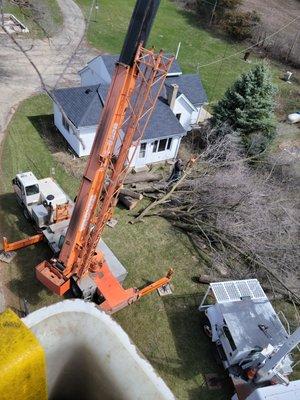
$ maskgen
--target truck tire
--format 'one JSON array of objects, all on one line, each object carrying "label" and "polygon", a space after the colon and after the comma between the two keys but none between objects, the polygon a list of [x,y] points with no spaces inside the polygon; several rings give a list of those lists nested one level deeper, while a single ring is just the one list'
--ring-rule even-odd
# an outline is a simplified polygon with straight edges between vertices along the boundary
[{"label": "truck tire", "polygon": [[210,322],[207,316],[205,316],[207,315],[203,316],[202,327],[203,327],[203,331],[207,337],[212,338],[212,330]]},{"label": "truck tire", "polygon": [[16,197],[17,203],[20,204],[18,205],[22,207],[23,210],[25,207],[23,203],[23,202],[17,194]]},{"label": "truck tire", "polygon": [[31,217],[27,209],[25,208],[24,207],[23,213],[26,219],[29,220],[31,219]]}]

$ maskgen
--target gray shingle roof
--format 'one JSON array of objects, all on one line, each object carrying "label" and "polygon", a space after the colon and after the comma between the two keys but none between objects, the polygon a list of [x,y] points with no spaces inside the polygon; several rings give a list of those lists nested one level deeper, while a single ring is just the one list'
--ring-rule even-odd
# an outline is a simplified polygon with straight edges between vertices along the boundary
[{"label": "gray shingle roof", "polygon": [[165,84],[167,88],[172,84],[177,84],[179,87],[179,91],[177,95],[184,94],[193,105],[197,106],[201,105],[207,101],[207,96],[204,88],[198,74],[184,74],[177,77],[170,77],[166,78]]},{"label": "gray shingle roof", "polygon": [[103,105],[98,92],[99,84],[94,86],[78,87],[54,90],[52,94],[56,101],[63,109],[66,114],[70,120],[76,127],[89,126],[93,126],[98,123],[99,115],[103,108]]},{"label": "gray shingle roof", "polygon": [[[61,106],[68,117],[76,127],[93,126],[97,125],[103,108],[103,102],[108,94],[109,85],[96,85],[92,86],[58,89],[53,91],[52,93],[57,102]],[[154,112],[151,117],[148,125],[144,134],[144,139],[155,139],[163,137],[167,137],[177,135],[184,135],[185,131],[169,107],[164,98],[160,97],[158,101]]]},{"label": "gray shingle roof", "polygon": [[[111,77],[112,77],[114,70],[115,64],[118,60],[119,59],[119,55],[102,55],[99,57],[101,57]],[[175,59],[172,64],[170,69],[169,73],[176,73],[181,74],[182,72],[177,60]],[[173,55],[171,54],[165,54],[166,57],[169,58]]]}]

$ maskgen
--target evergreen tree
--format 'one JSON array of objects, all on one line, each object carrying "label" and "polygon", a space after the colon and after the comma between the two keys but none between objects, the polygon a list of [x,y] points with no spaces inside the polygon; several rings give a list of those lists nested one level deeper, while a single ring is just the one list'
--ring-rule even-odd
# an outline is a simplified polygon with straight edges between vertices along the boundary
[{"label": "evergreen tree", "polygon": [[[272,82],[271,74],[267,65],[264,63],[256,66],[248,72],[243,74],[226,92],[224,96],[214,108],[214,114],[213,123],[217,128],[224,124],[225,122],[240,133],[248,150],[252,146],[258,147],[258,150],[263,150],[274,135],[275,129],[275,119],[274,114],[275,102],[274,97],[276,89]],[[255,137],[255,144],[251,139]]]}]

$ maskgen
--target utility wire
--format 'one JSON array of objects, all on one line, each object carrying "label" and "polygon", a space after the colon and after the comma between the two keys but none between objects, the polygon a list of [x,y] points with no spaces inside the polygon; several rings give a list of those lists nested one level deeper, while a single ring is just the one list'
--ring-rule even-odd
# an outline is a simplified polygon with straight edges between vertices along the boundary
[{"label": "utility wire", "polygon": [[81,38],[80,39],[80,40],[74,51],[70,57],[65,67],[62,72],[57,79],[53,89],[57,89],[56,88],[59,82],[64,75],[66,71],[69,67],[77,53],[77,52],[83,41],[88,30],[91,20],[92,14],[95,4],[96,0],[91,0],[91,3],[89,11],[88,16],[86,19],[86,24],[85,29]]},{"label": "utility wire", "polygon": [[283,30],[300,18],[300,16],[298,16],[288,23],[284,25],[276,31],[271,34],[260,40],[254,44],[242,50],[223,58],[218,59],[214,61],[204,64],[198,66],[198,68],[202,68],[205,67],[218,63],[236,56],[241,54],[255,47],[264,42],[272,37],[276,35]]}]

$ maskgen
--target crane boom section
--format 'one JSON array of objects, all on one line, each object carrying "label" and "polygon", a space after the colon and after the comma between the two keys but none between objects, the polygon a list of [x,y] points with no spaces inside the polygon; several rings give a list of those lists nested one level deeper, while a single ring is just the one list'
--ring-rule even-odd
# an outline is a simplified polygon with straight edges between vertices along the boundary
[{"label": "crane boom section", "polygon": [[117,137],[117,133],[123,121],[129,97],[135,85],[136,77],[134,71],[135,66],[131,67],[126,65],[118,64],[116,68],[108,96],[108,100],[105,105],[102,113],[102,117],[98,127],[91,153],[85,172],[82,179],[81,185],[75,206],[66,235],[64,243],[60,253],[59,259],[65,268],[64,275],[68,276],[77,261],[81,249],[88,234],[92,220],[99,198],[103,191],[108,168],[110,163]]},{"label": "crane boom section", "polygon": [[[166,74],[173,60],[163,56],[162,52],[156,55],[153,51],[144,49],[140,46],[137,53],[135,61],[135,71],[137,71],[136,82],[136,88],[132,93],[127,103],[128,104],[127,111],[122,126],[117,133],[120,146],[116,161],[109,166],[110,173],[103,194],[100,198],[102,200],[98,215],[94,217],[95,223],[86,240],[80,259],[77,264],[78,266],[77,275],[81,276],[91,267],[98,243],[106,223],[108,219],[112,216],[117,200],[118,193],[124,180],[132,158],[139,144],[150,117],[163,84]],[[130,149],[132,149],[132,153],[130,155]]]}]

